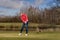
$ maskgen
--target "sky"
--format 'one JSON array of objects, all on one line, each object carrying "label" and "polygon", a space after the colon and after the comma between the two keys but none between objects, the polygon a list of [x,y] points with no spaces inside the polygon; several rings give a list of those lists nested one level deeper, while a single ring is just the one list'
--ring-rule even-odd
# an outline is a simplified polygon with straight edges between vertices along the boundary
[{"label": "sky", "polygon": [[[38,7],[40,9],[49,8],[55,6],[56,6],[56,1],[54,0],[0,0],[0,16],[14,16],[18,14],[16,13],[19,13],[21,9],[29,7],[31,5],[34,7]],[[60,7],[60,4],[59,5]]]}]

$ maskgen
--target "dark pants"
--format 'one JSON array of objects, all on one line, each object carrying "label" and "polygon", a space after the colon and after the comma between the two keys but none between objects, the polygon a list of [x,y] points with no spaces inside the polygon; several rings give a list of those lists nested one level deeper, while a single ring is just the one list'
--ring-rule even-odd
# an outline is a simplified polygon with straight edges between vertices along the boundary
[{"label": "dark pants", "polygon": [[28,21],[27,23],[23,23],[22,27],[20,31],[21,34],[25,26],[26,30],[26,35],[28,32]]}]

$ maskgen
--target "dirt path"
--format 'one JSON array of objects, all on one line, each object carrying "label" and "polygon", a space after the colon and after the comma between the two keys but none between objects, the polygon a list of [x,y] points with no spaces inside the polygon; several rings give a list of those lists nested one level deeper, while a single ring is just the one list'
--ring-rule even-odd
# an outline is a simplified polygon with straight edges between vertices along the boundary
[{"label": "dirt path", "polygon": [[19,35],[17,34],[9,34],[7,33],[3,34],[5,33],[1,34],[0,32],[0,37],[19,37]]},{"label": "dirt path", "polygon": [[[17,35],[19,34],[17,33],[0,33],[0,37],[26,37],[24,33],[22,36]],[[35,38],[37,36],[32,35],[28,35],[29,38]]]}]

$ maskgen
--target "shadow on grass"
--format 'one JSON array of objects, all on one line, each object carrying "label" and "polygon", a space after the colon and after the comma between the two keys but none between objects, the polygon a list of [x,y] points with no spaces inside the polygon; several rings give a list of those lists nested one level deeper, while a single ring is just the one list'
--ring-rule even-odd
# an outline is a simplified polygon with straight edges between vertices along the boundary
[{"label": "shadow on grass", "polygon": [[46,39],[42,38],[44,39],[38,38],[23,38],[19,37],[21,38],[17,37],[1,37],[0,40],[59,40],[57,39],[52,39],[44,38]]}]

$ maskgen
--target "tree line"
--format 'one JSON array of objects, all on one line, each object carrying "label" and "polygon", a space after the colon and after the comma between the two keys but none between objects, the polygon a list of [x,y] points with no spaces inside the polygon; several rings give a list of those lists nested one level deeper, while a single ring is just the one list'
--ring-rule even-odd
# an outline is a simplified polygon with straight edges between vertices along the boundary
[{"label": "tree line", "polygon": [[20,17],[19,19],[20,13],[24,12],[27,13],[27,14],[29,18],[29,22],[38,23],[53,24],[60,24],[60,7],[59,6],[55,7],[51,7],[50,9],[45,8],[43,11],[38,8],[35,8],[31,6],[28,8],[23,10],[18,14],[16,16],[10,17],[3,17],[5,18],[0,17],[0,22],[21,22]]}]

